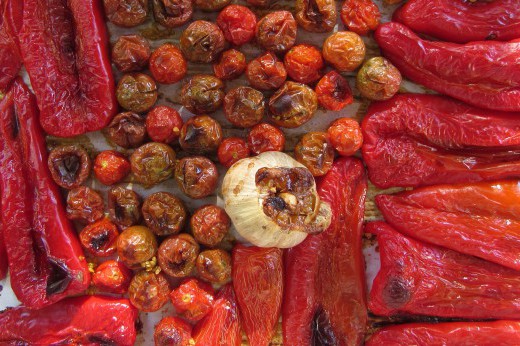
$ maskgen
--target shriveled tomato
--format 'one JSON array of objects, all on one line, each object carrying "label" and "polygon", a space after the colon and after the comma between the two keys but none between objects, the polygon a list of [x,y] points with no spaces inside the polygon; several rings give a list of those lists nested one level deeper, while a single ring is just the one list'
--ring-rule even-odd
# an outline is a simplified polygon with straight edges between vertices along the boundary
[{"label": "shriveled tomato", "polygon": [[223,80],[229,80],[237,78],[242,74],[243,74],[247,66],[246,61],[244,54],[239,51],[234,49],[230,49],[222,53],[217,63],[213,65],[213,70],[216,77]]},{"label": "shriveled tomato", "polygon": [[223,140],[218,149],[218,158],[220,163],[225,167],[230,167],[236,162],[242,159],[250,156],[250,151],[248,147],[246,142],[242,139],[237,137],[231,137]]},{"label": "shriveled tomato", "polygon": [[331,124],[327,131],[331,143],[341,156],[350,156],[360,149],[363,141],[362,132],[358,122],[351,118],[339,118]]},{"label": "shriveled tomato", "polygon": [[173,290],[170,294],[170,298],[174,307],[179,315],[191,322],[197,322],[207,315],[213,306],[214,298],[214,291],[211,285],[200,281],[195,278],[190,278],[183,281],[180,286]]},{"label": "shriveled tomato", "polygon": [[113,150],[106,150],[97,155],[94,164],[94,168],[93,170],[96,177],[99,181],[105,185],[112,185],[121,181],[130,173],[131,167],[129,160],[122,154]]},{"label": "shriveled tomato", "polygon": [[254,13],[245,6],[237,5],[229,5],[220,12],[217,18],[217,24],[222,31],[226,40],[235,45],[239,46],[249,42],[255,37],[255,33],[257,21]]},{"label": "shriveled tomato", "polygon": [[262,123],[253,127],[250,132],[248,136],[248,144],[251,151],[252,152],[257,155],[263,152],[270,151],[283,151],[285,144],[285,136],[283,132],[275,126],[266,123]]},{"label": "shriveled tomato", "polygon": [[133,275],[132,271],[129,269],[121,262],[113,260],[104,262],[96,268],[94,273],[92,276],[92,282],[96,288],[103,292],[119,294],[123,294],[127,292]]},{"label": "shriveled tomato", "polygon": [[375,30],[379,24],[381,16],[378,6],[371,0],[345,0],[341,10],[341,18],[344,24],[349,30],[361,35],[367,35],[369,31]]},{"label": "shriveled tomato", "polygon": [[167,106],[156,106],[147,114],[146,121],[146,130],[150,138],[155,142],[165,143],[168,144],[178,139],[180,135],[180,131],[183,125],[183,120],[176,110]]},{"label": "shriveled tomato", "polygon": [[257,89],[264,90],[269,90],[276,89],[283,85],[287,77],[287,73],[283,64],[276,56],[276,55],[270,52],[266,52],[266,53],[254,59],[247,65],[246,76],[251,86]]},{"label": "shriveled tomato", "polygon": [[315,91],[317,95],[319,104],[327,110],[338,111],[342,109],[353,102],[353,97],[351,88],[347,80],[335,71],[330,71],[322,77],[316,86]]},{"label": "shriveled tomato", "polygon": [[314,82],[319,79],[321,75],[321,71],[324,67],[324,62],[320,50],[312,45],[304,44],[293,46],[285,56],[284,61],[285,67],[290,78],[298,82],[307,84]]},{"label": "shriveled tomato", "polygon": [[187,63],[182,54],[179,48],[178,48],[172,44],[166,43],[155,50],[150,57],[149,67],[152,74],[157,82],[167,84],[173,84],[183,79],[187,72]]},{"label": "shriveled tomato", "polygon": [[164,318],[156,325],[154,335],[154,340],[155,346],[193,346],[193,341],[191,338],[192,327],[186,322],[181,319],[176,317],[171,317],[169,316]]},{"label": "shriveled tomato", "polygon": [[86,226],[79,234],[81,244],[87,252],[95,256],[102,257],[106,257],[112,255],[116,250],[116,241],[119,235],[117,226],[107,218],[104,218],[96,222]]},{"label": "shriveled tomato", "polygon": [[325,175],[331,168],[334,160],[334,149],[331,145],[328,138],[328,134],[324,132],[307,132],[300,140],[297,144],[294,150],[295,155],[295,159],[308,168],[314,177]]}]

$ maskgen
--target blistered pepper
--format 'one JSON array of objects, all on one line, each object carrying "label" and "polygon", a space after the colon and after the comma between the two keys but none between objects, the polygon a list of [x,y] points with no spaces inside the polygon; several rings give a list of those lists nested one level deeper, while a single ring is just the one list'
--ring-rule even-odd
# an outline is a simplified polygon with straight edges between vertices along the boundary
[{"label": "blistered pepper", "polygon": [[6,92],[12,82],[18,74],[22,64],[21,56],[18,45],[18,34],[22,24],[22,20],[23,2],[18,0],[2,0],[0,3],[0,92]]},{"label": "blistered pepper", "polygon": [[364,167],[360,160],[348,157],[336,160],[332,168],[318,183],[318,192],[321,199],[330,203],[333,213],[330,227],[319,235],[310,235],[299,245],[288,250],[285,257],[285,276],[284,297],[282,309],[282,319],[284,346],[314,345],[361,345],[364,339],[364,335],[367,324],[367,312],[365,296],[364,259],[362,252],[362,243],[364,208],[367,186],[367,182]]},{"label": "blistered pepper", "polygon": [[114,81],[109,58],[108,42],[101,1],[83,0],[58,1],[54,0],[23,0],[24,5],[22,29],[20,35],[20,47],[23,58],[41,113],[40,121],[44,130],[49,134],[61,137],[70,137],[104,128],[115,114],[117,110]]},{"label": "blistered pepper", "polygon": [[362,124],[364,142],[362,149],[363,158],[368,168],[369,178],[376,186],[384,188],[394,186],[409,187],[446,183],[474,182],[520,176],[520,117],[515,113],[482,110],[445,97],[433,95],[400,94],[387,101],[372,103]]},{"label": "blistered pepper", "polygon": [[8,257],[11,286],[18,299],[28,308],[39,308],[53,303],[67,296],[80,293],[88,287],[90,279],[88,268],[78,239],[72,226],[68,221],[59,189],[52,179],[47,164],[47,150],[44,136],[38,121],[38,111],[35,99],[21,79],[17,79],[0,104],[0,189],[2,193],[1,208],[5,243]]},{"label": "blistered pepper", "polygon": [[425,315],[449,318],[486,319],[520,319],[520,272],[478,258],[412,239],[399,233],[388,224],[383,222],[374,222],[367,225],[366,232],[376,234],[380,251],[381,267],[374,280],[369,299],[369,308],[374,314],[384,316],[407,315]]},{"label": "blistered pepper", "polygon": [[384,56],[390,60],[404,76],[435,91],[455,98],[481,108],[505,111],[520,111],[520,71],[517,66],[520,58],[520,41],[501,42],[493,41],[481,41],[464,44],[458,44],[435,41],[430,41],[422,39],[405,26],[395,22],[381,24],[376,31],[375,38]]}]

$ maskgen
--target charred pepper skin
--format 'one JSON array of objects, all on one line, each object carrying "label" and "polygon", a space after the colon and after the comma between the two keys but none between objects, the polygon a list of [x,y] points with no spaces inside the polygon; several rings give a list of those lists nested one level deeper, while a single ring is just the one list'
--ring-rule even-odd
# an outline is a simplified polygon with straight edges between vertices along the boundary
[{"label": "charred pepper skin", "polygon": [[17,36],[21,28],[22,22],[23,2],[18,0],[2,0],[0,3],[0,91],[5,93],[18,74],[22,64],[22,59],[18,44],[18,38]]},{"label": "charred pepper skin", "polygon": [[90,274],[78,239],[72,226],[68,220],[58,187],[53,181],[47,166],[47,150],[44,136],[38,121],[38,112],[35,99],[21,79],[17,79],[0,104],[0,149],[0,189],[3,193],[1,206],[4,231],[4,239],[7,251],[12,288],[19,300],[29,308],[40,308],[72,295],[81,293],[89,286]]},{"label": "charred pepper skin", "polygon": [[471,256],[412,239],[399,233],[388,224],[383,222],[372,222],[367,225],[365,231],[377,235],[381,259],[381,268],[375,278],[369,299],[369,310],[375,314],[382,316],[408,316],[422,315],[449,318],[458,318],[483,320],[488,319],[520,319],[520,275],[517,271]]},{"label": "charred pepper skin", "polygon": [[80,297],[70,298],[39,310],[31,310],[26,307],[17,307],[0,313],[0,344],[52,345],[61,344],[86,345],[114,345],[129,346],[134,345],[136,337],[136,330],[135,326],[138,316],[138,312],[127,299],[121,299],[99,296],[84,296]]},{"label": "charred pepper skin", "polygon": [[429,41],[422,39],[405,26],[395,22],[381,24],[375,32],[375,38],[384,56],[394,64],[404,76],[413,81],[433,90],[481,108],[503,111],[520,111],[520,70],[517,63],[520,58],[520,40],[506,42],[488,41],[480,41],[463,44],[457,44],[438,41]]},{"label": "charred pepper skin", "polygon": [[108,42],[101,1],[89,0],[72,0],[68,1],[54,0],[24,0],[23,24],[20,36],[20,46],[23,58],[41,113],[40,122],[46,133],[60,137],[70,137],[105,128],[117,111],[114,80],[110,64]]},{"label": "charred pepper skin", "polygon": [[482,110],[446,97],[432,95],[400,94],[387,101],[372,103],[362,124],[364,142],[362,149],[363,158],[368,168],[369,177],[372,183],[381,188],[396,186],[409,187],[448,183],[464,183],[495,180],[520,176],[520,119],[517,113],[511,113]]},{"label": "charred pepper skin", "polygon": [[460,0],[439,0],[435,1],[421,0],[410,0],[395,12],[392,19],[407,26],[416,32],[450,42],[463,43],[474,41],[494,40],[505,41],[520,38],[520,7],[517,0],[472,1]]},{"label": "charred pepper skin", "polygon": [[284,345],[290,346],[311,345],[359,345],[363,343],[367,321],[366,292],[364,272],[365,265],[362,250],[363,219],[367,185],[366,175],[362,162],[355,158],[338,158],[329,172],[318,181],[318,191],[320,198],[330,204],[333,212],[331,226],[321,234],[308,236],[303,243],[287,251],[285,255],[285,275],[284,298],[282,308],[282,322]]}]

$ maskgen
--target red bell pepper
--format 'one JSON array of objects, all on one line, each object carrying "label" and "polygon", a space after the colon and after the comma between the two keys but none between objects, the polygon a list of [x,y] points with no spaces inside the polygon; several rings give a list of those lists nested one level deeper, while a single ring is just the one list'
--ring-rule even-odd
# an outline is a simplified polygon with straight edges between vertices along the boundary
[{"label": "red bell pepper", "polygon": [[520,187],[517,180],[488,182],[473,184],[449,185],[439,185],[417,189],[395,195],[376,195],[376,202],[386,221],[400,232],[423,241],[475,256],[515,269],[520,271]]},{"label": "red bell pepper", "polygon": [[368,168],[370,180],[377,186],[383,188],[394,186],[403,187],[450,183],[474,182],[520,176],[520,118],[519,114],[484,110],[467,105],[449,98],[435,95],[401,94],[386,101],[372,103],[362,124],[364,142],[362,149],[363,158]]},{"label": "red bell pepper", "polygon": [[80,293],[88,287],[90,280],[90,274],[79,242],[72,226],[66,216],[60,193],[50,174],[47,164],[47,150],[44,137],[38,121],[38,111],[34,97],[22,81],[18,78],[0,104],[0,189],[2,193],[1,207],[5,246],[6,246],[12,288],[18,299],[29,308],[39,308],[53,303],[67,296]]},{"label": "red bell pepper", "polygon": [[364,259],[362,251],[363,218],[367,184],[365,170],[360,160],[350,157],[336,159],[332,168],[318,183],[318,192],[321,199],[330,204],[333,211],[331,225],[322,234],[308,236],[303,243],[287,251],[285,258],[285,280],[282,316],[284,346],[319,345],[362,345],[367,324],[366,292],[364,272]]},{"label": "red bell pepper", "polygon": [[388,58],[399,70],[405,77],[440,93],[445,94],[478,107],[489,109],[505,111],[520,111],[520,70],[517,63],[520,58],[520,41],[501,42],[493,41],[482,41],[469,43],[462,45],[436,41],[429,41],[422,39],[405,26],[394,22],[381,24],[375,32],[375,38],[384,56]]},{"label": "red bell pepper", "polygon": [[31,80],[41,114],[40,121],[44,130],[49,134],[61,137],[69,137],[101,129],[107,125],[117,110],[115,95],[115,86],[108,54],[108,42],[101,1],[93,0],[24,0],[23,24],[20,36],[20,46],[25,66]]},{"label": "red bell pepper", "polygon": [[408,26],[414,31],[451,42],[464,43],[474,41],[495,40],[506,41],[520,38],[520,7],[517,0],[470,1],[466,0],[410,0],[394,13],[393,20]]},{"label": "red bell pepper", "polygon": [[[2,217],[0,214],[0,280],[4,279],[6,277],[8,269],[8,264],[7,255],[3,233],[4,233],[3,228]],[[0,140],[0,154],[3,150],[1,147],[2,144]],[[0,199],[2,196],[0,192],[0,194]]]},{"label": "red bell pepper", "polygon": [[389,326],[377,331],[365,344],[365,346],[392,346],[411,345],[434,346],[460,346],[464,345],[493,346],[516,346],[520,345],[520,322],[516,321],[494,321],[492,322],[458,322],[431,324],[427,323],[414,323]]},{"label": "red bell pepper", "polygon": [[374,281],[369,300],[369,308],[374,314],[383,316],[406,315],[425,315],[449,318],[484,319],[520,319],[520,272],[471,256],[409,238],[399,233],[389,225],[383,222],[374,222],[367,225],[366,231],[377,235],[381,259],[381,267]]},{"label": "red bell pepper", "polygon": [[0,313],[0,344],[6,345],[107,345],[132,346],[136,338],[136,325],[138,313],[128,300],[97,296],[83,296],[63,300],[53,305],[37,310],[31,310],[25,307],[16,307]]},{"label": "red bell pepper", "polygon": [[22,24],[22,17],[23,5],[22,1],[16,0],[0,0],[0,92],[6,93],[11,83],[16,77],[18,74],[22,64],[21,56],[18,45],[18,34]]},{"label": "red bell pepper", "polygon": [[238,244],[233,249],[232,255],[233,261],[233,286],[236,294],[243,327],[251,345],[260,346],[268,346],[273,336],[275,327],[280,316],[283,293],[283,253],[281,249],[275,248],[248,247]]}]

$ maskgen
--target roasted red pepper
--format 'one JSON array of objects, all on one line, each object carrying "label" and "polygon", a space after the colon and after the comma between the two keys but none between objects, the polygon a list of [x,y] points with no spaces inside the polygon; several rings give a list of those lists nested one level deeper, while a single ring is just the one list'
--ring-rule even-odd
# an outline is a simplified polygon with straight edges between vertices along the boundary
[{"label": "roasted red pepper", "polygon": [[93,0],[24,0],[23,24],[20,36],[20,47],[25,65],[41,112],[40,122],[44,130],[49,134],[61,137],[69,137],[104,128],[109,122],[117,110],[115,94],[115,86],[108,54],[108,43],[101,1]]},{"label": "roasted red pepper", "polygon": [[280,316],[283,291],[283,269],[282,250],[277,248],[248,247],[241,245],[236,245],[232,251],[233,267],[232,273],[233,279],[233,286],[237,297],[243,328],[251,345],[266,346],[270,344],[275,328]]},{"label": "roasted red pepper", "polygon": [[395,186],[405,187],[449,183],[471,182],[500,179],[520,176],[520,118],[518,114],[482,110],[443,96],[410,94],[400,94],[387,101],[372,103],[362,124],[364,142],[362,148],[363,158],[368,168],[369,178],[376,186],[384,188]]},{"label": "roasted red pepper", "polygon": [[369,308],[374,314],[383,316],[404,315],[426,315],[450,318],[485,319],[520,319],[520,272],[484,260],[409,238],[399,233],[385,222],[374,222],[367,225],[366,231],[377,235],[381,259],[381,267],[374,281],[369,300]]},{"label": "roasted red pepper", "polygon": [[[0,214],[0,280],[4,279],[6,277],[8,269],[8,262],[4,239],[3,234],[4,233],[2,220],[2,216]],[[1,142],[0,144],[0,152],[4,151],[1,147]],[[1,193],[0,195],[0,199],[2,197]]]},{"label": "roasted red pepper", "polygon": [[367,313],[365,293],[364,261],[362,250],[363,219],[367,182],[364,168],[360,160],[351,157],[337,159],[332,168],[318,183],[318,191],[320,198],[330,204],[333,212],[331,226],[321,234],[308,236],[303,243],[289,250],[285,257],[285,281],[282,314],[284,345],[288,346],[315,345],[362,345],[367,324]]},{"label": "roasted red pepper", "polygon": [[18,45],[18,34],[22,24],[22,20],[23,2],[19,0],[0,0],[0,92],[6,92],[12,82],[18,74],[22,64],[21,56]]},{"label": "roasted red pepper", "polygon": [[0,104],[0,189],[2,193],[1,208],[5,242],[8,258],[12,289],[20,301],[29,308],[39,308],[53,303],[67,296],[80,293],[89,286],[90,274],[79,242],[72,226],[67,219],[61,196],[57,186],[52,180],[47,164],[47,151],[44,137],[38,121],[38,111],[34,97],[20,79],[17,79]]},{"label": "roasted red pepper", "polygon": [[492,322],[458,322],[431,324],[425,323],[418,323],[395,325],[387,327],[377,331],[365,344],[365,346],[379,346],[426,345],[433,346],[437,345],[448,346],[473,345],[488,346],[516,346],[520,344],[520,322],[516,321],[494,321]]},{"label": "roasted red pepper", "polygon": [[137,310],[133,307],[127,299],[119,299],[97,296],[84,296],[62,300],[55,304],[39,310],[31,310],[25,307],[13,308],[0,313],[0,344],[5,345],[105,345],[133,345],[136,338],[136,324],[138,316]]},{"label": "roasted red pepper", "polygon": [[406,77],[431,89],[466,102],[477,107],[505,111],[520,111],[520,70],[517,63],[520,58],[520,41],[501,42],[493,41],[485,41],[473,42],[462,45],[436,41],[429,41],[422,39],[405,26],[394,22],[381,24],[376,31],[375,38],[384,56],[388,58],[399,70]]},{"label": "roasted red pepper", "polygon": [[486,1],[458,0],[410,0],[394,13],[393,19],[406,25],[416,32],[424,34],[451,42],[464,43],[473,41],[494,40],[506,41],[520,38],[520,8],[518,0],[500,0]]}]

